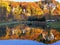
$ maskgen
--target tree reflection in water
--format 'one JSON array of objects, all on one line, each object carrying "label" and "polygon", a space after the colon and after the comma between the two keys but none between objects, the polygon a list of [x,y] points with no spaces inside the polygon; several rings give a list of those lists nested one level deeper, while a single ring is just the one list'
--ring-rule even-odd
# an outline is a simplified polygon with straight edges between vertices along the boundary
[{"label": "tree reflection in water", "polygon": [[[50,35],[49,36],[47,30],[45,30],[41,28],[31,27],[25,25],[16,25],[12,27],[10,26],[10,27],[8,26],[4,28],[5,32],[2,30],[2,32],[4,32],[5,36],[1,33],[0,34],[2,34],[3,36],[0,36],[0,39],[2,39],[2,40],[7,40],[7,39],[23,39],[25,40],[28,39],[28,40],[35,40],[39,42],[42,42],[47,44],[51,44],[55,42],[60,40],[60,32],[57,30],[56,29],[52,29],[50,30]],[[3,29],[3,28],[1,27]],[[15,32],[13,33],[13,32]],[[1,31],[0,31],[1,32]]]}]

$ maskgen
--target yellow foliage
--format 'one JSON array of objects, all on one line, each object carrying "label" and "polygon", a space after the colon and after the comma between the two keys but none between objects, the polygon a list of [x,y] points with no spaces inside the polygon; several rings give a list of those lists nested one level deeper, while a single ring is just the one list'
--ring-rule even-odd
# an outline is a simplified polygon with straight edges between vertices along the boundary
[{"label": "yellow foliage", "polygon": [[10,14],[11,8],[11,7],[7,6],[7,10]]},{"label": "yellow foliage", "polygon": [[53,15],[60,15],[60,4],[58,4],[56,8],[53,12]]},{"label": "yellow foliage", "polygon": [[18,6],[16,8],[15,6],[14,13],[14,14],[18,15],[21,14],[22,10],[22,8]]}]

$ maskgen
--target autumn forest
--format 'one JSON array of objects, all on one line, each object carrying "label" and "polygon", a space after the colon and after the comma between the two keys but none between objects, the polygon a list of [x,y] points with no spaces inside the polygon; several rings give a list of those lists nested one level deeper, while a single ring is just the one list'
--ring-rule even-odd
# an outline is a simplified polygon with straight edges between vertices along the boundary
[{"label": "autumn forest", "polygon": [[[60,41],[60,23],[59,25],[60,21],[60,3],[54,0],[48,0],[36,2],[21,2],[7,1],[1,0],[3,1],[0,0],[0,40],[16,39],[22,39],[27,40],[25,39],[31,40],[35,40],[39,42],[48,43],[46,44],[51,43],[58,41],[59,39]],[[23,22],[21,25],[20,22]],[[27,21],[29,22],[24,22]]]}]

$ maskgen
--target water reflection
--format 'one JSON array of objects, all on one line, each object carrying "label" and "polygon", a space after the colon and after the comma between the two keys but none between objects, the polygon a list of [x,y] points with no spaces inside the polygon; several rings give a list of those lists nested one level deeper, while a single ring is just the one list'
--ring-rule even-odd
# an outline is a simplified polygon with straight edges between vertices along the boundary
[{"label": "water reflection", "polygon": [[60,41],[58,41],[56,42],[50,45],[60,45]]},{"label": "water reflection", "polygon": [[[30,27],[26,25],[22,24],[19,25],[17,25],[11,26],[13,25],[9,26],[6,26],[0,27],[0,39],[4,40],[11,39],[22,39],[27,40],[25,39],[31,40],[35,40],[39,42],[44,42],[42,43],[50,44],[55,42],[59,40],[60,40],[60,31],[59,33],[58,29],[54,29],[48,30],[51,32],[47,32],[49,31],[46,29],[44,29],[36,27]],[[49,34],[49,35],[48,36],[48,34]]]},{"label": "water reflection", "polygon": [[56,43],[49,44],[45,44],[43,43],[30,40],[0,40],[0,44],[2,45],[6,45],[4,44],[9,45],[60,45],[60,41],[54,42]]}]

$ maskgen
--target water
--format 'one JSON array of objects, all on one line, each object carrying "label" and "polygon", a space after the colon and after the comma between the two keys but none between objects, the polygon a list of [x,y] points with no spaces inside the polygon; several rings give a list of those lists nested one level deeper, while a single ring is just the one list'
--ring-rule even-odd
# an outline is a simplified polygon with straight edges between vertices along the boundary
[{"label": "water", "polygon": [[[47,45],[48,44],[42,43],[42,42],[33,41],[33,40],[11,40],[9,39],[9,40],[0,40],[0,43],[1,45],[5,45],[6,44],[6,45]],[[10,30],[12,27],[14,30],[17,29],[17,31],[21,29],[22,30],[21,28],[27,27],[28,30],[30,27],[28,27],[24,25],[16,25],[16,26],[6,26],[6,27],[4,26],[4,27],[0,27],[0,34],[5,35],[5,34],[3,34],[3,30],[7,31],[6,30]],[[50,45],[59,45],[60,44],[59,42],[60,42],[60,41],[54,42],[53,44],[50,44]],[[34,32],[37,31],[38,28],[32,29],[35,30]],[[36,33],[37,35],[39,32]],[[42,29],[40,29],[41,31]],[[53,29],[54,31],[55,29]],[[56,29],[58,31],[58,29]],[[35,33],[33,33],[34,35]],[[30,36],[32,36],[31,34]],[[26,35],[29,36],[29,35]],[[33,37],[34,38],[35,36]],[[22,26],[22,27],[21,27]],[[1,31],[2,31],[2,32]],[[25,36],[24,36],[25,37]],[[30,37],[29,38],[30,38]],[[46,41],[47,42],[47,41]]]},{"label": "water", "polygon": [[0,40],[0,45],[45,45],[45,44],[34,41],[28,40]]},{"label": "water", "polygon": [[60,41],[58,41],[52,44],[45,44],[43,43],[30,40],[0,40],[0,45],[60,45]]}]

